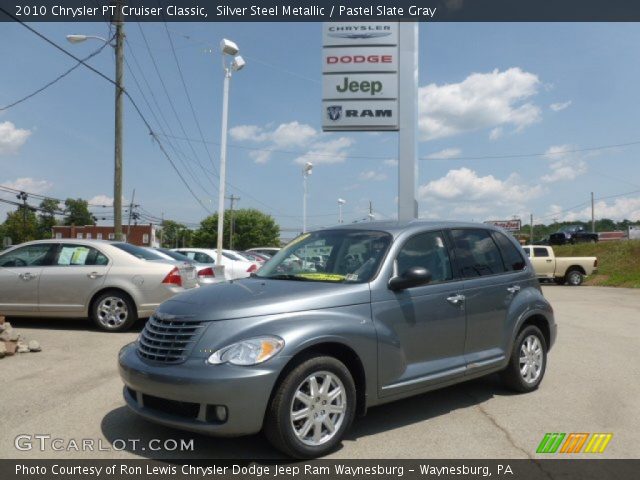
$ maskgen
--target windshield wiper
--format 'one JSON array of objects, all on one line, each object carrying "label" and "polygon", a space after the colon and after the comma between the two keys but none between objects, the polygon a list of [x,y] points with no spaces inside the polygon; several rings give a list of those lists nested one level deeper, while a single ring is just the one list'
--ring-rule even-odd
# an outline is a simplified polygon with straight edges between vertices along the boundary
[{"label": "windshield wiper", "polygon": [[271,279],[282,280],[291,280],[306,281],[310,281],[310,279],[292,274],[277,274],[275,275],[263,277],[258,277],[261,278]]}]

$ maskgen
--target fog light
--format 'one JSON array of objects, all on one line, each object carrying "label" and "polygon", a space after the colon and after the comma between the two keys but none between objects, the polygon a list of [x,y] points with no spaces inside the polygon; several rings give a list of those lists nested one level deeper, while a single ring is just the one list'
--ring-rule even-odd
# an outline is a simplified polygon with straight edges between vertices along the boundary
[{"label": "fog light", "polygon": [[221,422],[226,422],[227,418],[227,408],[224,406],[216,406],[215,411],[216,418]]}]

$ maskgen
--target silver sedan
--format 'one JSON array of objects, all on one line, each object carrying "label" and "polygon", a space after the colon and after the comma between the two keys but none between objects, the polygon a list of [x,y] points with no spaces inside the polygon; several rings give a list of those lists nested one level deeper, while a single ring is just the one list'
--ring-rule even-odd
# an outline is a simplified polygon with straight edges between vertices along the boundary
[{"label": "silver sedan", "polygon": [[180,268],[168,262],[156,261],[159,257],[143,248],[120,242],[109,242],[97,240],[55,239],[30,242],[19,245],[0,253],[0,315],[13,316],[69,317],[90,317],[99,328],[108,331],[123,331],[135,323],[137,319],[149,317],[161,303],[178,293],[198,286],[195,267]]}]

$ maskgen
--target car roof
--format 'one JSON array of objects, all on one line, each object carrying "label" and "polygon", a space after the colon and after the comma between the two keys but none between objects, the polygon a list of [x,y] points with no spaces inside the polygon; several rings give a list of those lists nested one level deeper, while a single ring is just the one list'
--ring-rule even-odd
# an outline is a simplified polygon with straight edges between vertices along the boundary
[{"label": "car roof", "polygon": [[452,221],[436,221],[414,220],[408,221],[386,221],[364,222],[348,224],[342,224],[337,226],[327,227],[319,230],[350,230],[383,231],[391,234],[395,237],[401,233],[408,231],[414,231],[459,228],[480,228],[499,231],[505,231],[490,224],[470,222]]}]

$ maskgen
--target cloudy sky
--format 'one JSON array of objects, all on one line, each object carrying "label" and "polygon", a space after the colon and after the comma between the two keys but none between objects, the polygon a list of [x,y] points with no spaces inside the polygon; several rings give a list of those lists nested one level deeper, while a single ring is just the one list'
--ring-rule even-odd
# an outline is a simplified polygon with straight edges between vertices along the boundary
[{"label": "cloudy sky", "polygon": [[[487,220],[520,217],[527,223],[530,212],[540,221],[590,218],[590,192],[595,192],[597,217],[640,219],[640,108],[640,24],[465,24],[420,24],[419,216],[431,219]],[[135,188],[135,200],[149,215],[196,223],[217,207],[222,75],[220,57],[215,46],[223,36],[237,41],[248,66],[231,80],[228,192],[241,197],[237,207],[255,207],[273,215],[285,230],[302,228],[302,164],[311,160],[315,168],[309,182],[308,224],[316,227],[337,222],[339,198],[345,199],[345,222],[366,218],[370,200],[377,219],[394,218],[397,208],[397,133],[321,133],[321,25],[317,23],[190,24],[128,23],[125,84],[185,180],[193,195],[160,151],[131,105],[126,105],[124,193],[128,203]],[[0,111],[0,184],[58,198],[82,197],[99,206],[111,203],[113,174],[113,86],[85,68],[78,68],[52,87],[14,107]],[[74,62],[19,25],[1,23],[0,109],[32,92],[72,67]],[[63,38],[70,33],[109,35],[106,23],[48,24],[30,24],[77,55],[86,57],[100,46],[99,41],[71,46]],[[113,54],[109,47],[90,60],[91,65],[113,78]],[[110,209],[97,206],[92,210],[108,218]]]}]

